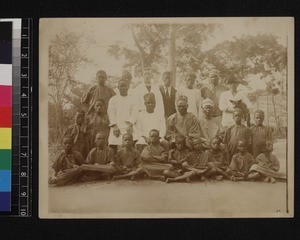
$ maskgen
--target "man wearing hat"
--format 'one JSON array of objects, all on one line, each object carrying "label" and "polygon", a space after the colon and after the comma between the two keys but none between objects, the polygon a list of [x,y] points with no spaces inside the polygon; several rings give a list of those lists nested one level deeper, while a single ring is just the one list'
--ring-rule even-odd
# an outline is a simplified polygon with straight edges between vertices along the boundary
[{"label": "man wearing hat", "polygon": [[219,101],[221,93],[230,89],[226,86],[222,84],[219,84],[219,75],[216,71],[212,71],[209,75],[209,79],[212,87],[211,88],[205,87],[202,88],[201,91],[202,96],[204,99],[209,98],[214,102],[213,113],[212,111],[212,116],[218,119],[221,124],[222,113],[223,113],[219,108]]},{"label": "man wearing hat", "polygon": [[203,136],[208,143],[210,143],[212,139],[220,134],[222,129],[221,128],[220,124],[216,118],[212,116],[214,107],[214,102],[209,98],[207,98],[202,102],[201,107],[203,113],[199,120],[200,122],[201,127],[203,131]]},{"label": "man wearing hat", "polygon": [[177,134],[181,134],[186,137],[187,142],[187,146],[190,146],[191,141],[195,138],[203,137],[203,132],[198,120],[196,116],[192,113],[187,111],[189,105],[188,104],[188,98],[185,96],[181,95],[177,97],[176,103],[177,109],[177,113],[171,115],[167,120],[167,130],[166,139],[172,144],[174,141],[175,137]]},{"label": "man wearing hat", "polygon": [[249,110],[252,106],[252,105],[246,94],[241,91],[238,91],[238,86],[241,82],[237,80],[234,76],[231,76],[228,80],[227,82],[230,88],[231,89],[222,93],[221,93],[219,101],[219,109],[223,112],[222,115],[222,126],[226,128],[227,127],[234,125],[233,115],[232,115],[234,111],[234,107],[233,102],[240,100],[245,104]]},{"label": "man wearing hat", "polygon": [[161,136],[161,140],[162,142],[166,133],[166,127],[164,115],[160,112],[156,110],[156,99],[154,94],[152,93],[148,93],[144,95],[144,104],[147,110],[143,110],[139,112],[136,123],[134,125],[134,139],[138,140],[136,144],[138,150],[141,152],[148,142],[149,132],[153,129],[155,129],[159,131],[159,135]]},{"label": "man wearing hat", "polygon": [[[125,70],[124,70],[121,77],[122,79],[128,82],[129,89],[128,90],[128,94],[129,96],[133,96],[133,90],[131,85],[132,79],[132,75],[129,71]],[[118,91],[114,91],[116,92],[117,95],[118,93]]]},{"label": "man wearing hat", "polygon": [[163,115],[164,113],[164,109],[163,100],[159,88],[156,84],[152,82],[152,69],[148,66],[143,69],[143,74],[144,82],[140,84],[134,89],[133,94],[137,107],[138,112],[145,110],[144,99],[144,95],[148,93],[152,93],[155,95],[156,103],[156,111],[160,111]]}]

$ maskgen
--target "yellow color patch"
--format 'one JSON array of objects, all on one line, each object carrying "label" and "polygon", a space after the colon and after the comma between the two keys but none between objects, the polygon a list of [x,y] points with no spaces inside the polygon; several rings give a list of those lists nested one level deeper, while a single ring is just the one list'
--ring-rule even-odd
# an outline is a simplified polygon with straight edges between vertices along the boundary
[{"label": "yellow color patch", "polygon": [[12,137],[11,139],[12,132],[11,128],[0,128],[0,149],[11,149],[11,147]]}]

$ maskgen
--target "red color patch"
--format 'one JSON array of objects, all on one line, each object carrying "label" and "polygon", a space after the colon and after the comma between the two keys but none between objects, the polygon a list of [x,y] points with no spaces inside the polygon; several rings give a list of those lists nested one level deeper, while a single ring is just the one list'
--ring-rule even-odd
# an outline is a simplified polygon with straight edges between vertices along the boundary
[{"label": "red color patch", "polygon": [[8,107],[12,106],[12,86],[4,86],[0,85],[0,107]]},{"label": "red color patch", "polygon": [[0,107],[0,128],[11,128],[12,126],[12,108],[10,107]]}]

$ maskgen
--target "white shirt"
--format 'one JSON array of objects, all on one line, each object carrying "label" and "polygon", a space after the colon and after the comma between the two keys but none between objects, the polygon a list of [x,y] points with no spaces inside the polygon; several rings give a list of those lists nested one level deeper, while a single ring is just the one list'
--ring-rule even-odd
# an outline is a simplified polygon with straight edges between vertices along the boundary
[{"label": "white shirt", "polygon": [[177,97],[181,95],[188,97],[188,107],[187,111],[193,113],[198,119],[199,117],[199,109],[201,106],[202,99],[200,90],[198,89],[192,88],[194,89],[189,89],[186,87],[182,87],[184,88],[179,89],[177,93]]},{"label": "white shirt", "polygon": [[122,137],[126,132],[127,126],[129,125],[125,122],[129,122],[133,124],[136,122],[137,113],[134,98],[131,96],[127,96],[115,95],[109,100],[107,113],[108,113],[109,118],[110,122],[110,126],[112,126],[116,124],[120,130],[121,133],[119,137],[114,136],[113,132],[113,128],[110,129],[109,142],[109,144],[116,145],[121,145],[122,143]]},{"label": "white shirt", "polygon": [[[137,105],[137,108],[138,112],[143,111],[141,110],[146,110],[144,102],[144,95],[150,92],[148,90],[144,83],[140,83],[133,91],[133,96]],[[155,111],[159,111],[164,114],[164,108],[162,96],[158,86],[154,84],[151,85],[150,93],[154,93],[156,102]]]},{"label": "white shirt", "polygon": [[159,136],[163,139],[166,133],[166,124],[165,120],[164,115],[159,112],[154,111],[153,113],[149,113],[143,110],[138,115],[137,120],[134,126],[134,130],[135,136],[134,134],[134,139],[138,139],[137,145],[138,144],[146,144],[143,137],[141,136],[145,136],[148,137],[149,135],[150,130],[155,129],[159,130]]},{"label": "white shirt", "polygon": [[231,100],[235,101],[242,100],[242,102],[246,104],[249,110],[251,109],[252,105],[248,98],[247,97],[243,92],[239,91],[233,96],[231,90],[221,93],[219,101],[219,108],[222,112],[223,110],[222,119],[222,123],[223,127],[228,127],[234,125],[235,123],[233,119],[233,114],[227,111],[228,108],[232,110],[233,106],[233,104],[229,101]]}]

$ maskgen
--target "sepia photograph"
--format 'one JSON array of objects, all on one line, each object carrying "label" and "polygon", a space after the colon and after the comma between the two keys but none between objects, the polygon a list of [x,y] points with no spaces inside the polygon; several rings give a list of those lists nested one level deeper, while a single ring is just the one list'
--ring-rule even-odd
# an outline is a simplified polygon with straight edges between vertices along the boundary
[{"label": "sepia photograph", "polygon": [[262,17],[198,18],[40,18],[39,41],[39,218],[259,218],[263,217],[280,218],[294,217],[294,19],[290,17]]}]

